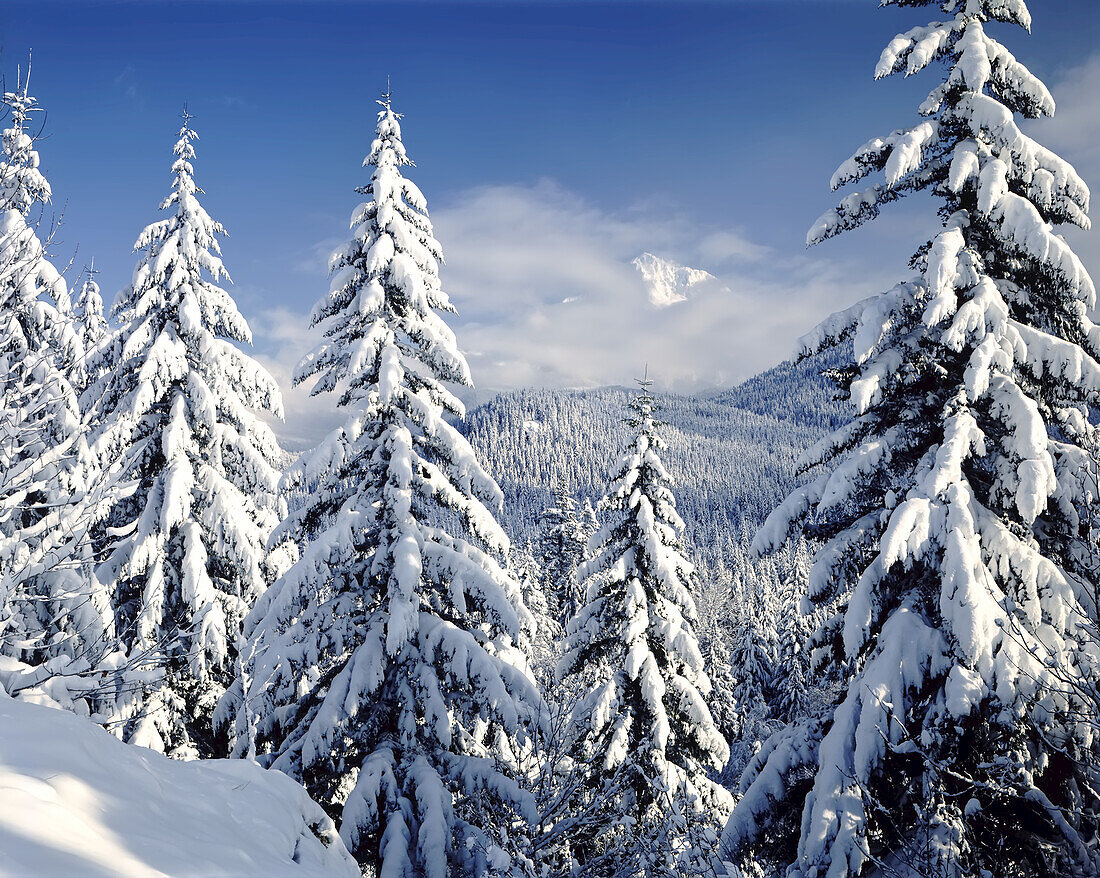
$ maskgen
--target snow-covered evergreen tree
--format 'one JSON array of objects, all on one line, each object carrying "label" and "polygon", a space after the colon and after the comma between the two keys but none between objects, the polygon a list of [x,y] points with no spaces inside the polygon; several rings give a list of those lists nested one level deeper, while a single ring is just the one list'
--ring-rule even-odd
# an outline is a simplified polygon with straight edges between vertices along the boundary
[{"label": "snow-covered evergreen tree", "polygon": [[773,680],[774,696],[774,714],[783,721],[790,723],[803,718],[811,703],[808,675],[807,649],[810,633],[806,624],[806,617],[801,610],[801,596],[796,592],[788,595],[782,606],[777,647],[776,666]]},{"label": "snow-covered evergreen tree", "polygon": [[342,836],[360,861],[382,876],[496,875],[522,869],[515,831],[534,818],[534,802],[509,768],[542,704],[523,655],[531,619],[514,578],[500,565],[509,544],[493,515],[502,493],[447,416],[462,418],[463,406],[448,385],[470,385],[469,368],[440,312],[454,311],[437,275],[441,256],[420,190],[400,172],[410,164],[388,93],[379,103],[377,131],[366,161],[375,170],[351,219],[352,238],[332,254],[330,292],[316,305],[311,322],[323,330],[324,340],[299,366],[295,380],[317,379],[312,392],[336,391],[349,420],[294,467],[289,476],[317,486],[279,533],[313,537],[299,561],[268,591],[245,624],[254,647],[247,680],[222,701],[227,721],[234,715],[238,753],[245,754],[253,734],[262,759],[303,782],[314,798],[340,819]]},{"label": "snow-covered evergreen tree", "polygon": [[78,374],[82,384],[92,384],[99,376],[86,362],[90,359],[99,363],[100,369],[105,367],[97,353],[98,349],[108,342],[109,326],[104,314],[104,308],[100,288],[95,280],[96,270],[93,262],[86,270],[86,277],[73,304],[75,330],[85,355]]},{"label": "snow-covered evergreen tree", "polygon": [[731,740],[731,765],[725,776],[736,778],[764,739],[776,728],[773,706],[776,677],[770,639],[765,625],[773,619],[765,611],[759,596],[750,597],[743,593],[735,626],[730,663],[734,680],[733,697],[736,707],[736,734]]},{"label": "snow-covered evergreen tree", "polygon": [[881,56],[875,75],[915,74],[933,62],[945,61],[946,75],[919,108],[924,121],[870,141],[836,171],[834,189],[881,171],[884,180],[843,200],[812,227],[812,244],[874,219],[880,207],[912,191],[929,191],[940,201],[942,225],[912,259],[912,278],[829,319],[804,341],[804,352],[850,339],[855,355],[844,376],[858,417],[807,453],[803,463],[824,468],[774,512],[756,539],[758,551],[773,549],[806,517],[821,545],[809,576],[809,594],[826,618],[815,635],[818,667],[847,681],[828,716],[773,735],[746,774],[741,798],[724,834],[725,854],[789,863],[788,876],[864,876],[879,862],[940,876],[1094,875],[1100,872],[1093,827],[1081,825],[1080,810],[1095,795],[1083,775],[1094,736],[1068,681],[1092,671],[1082,601],[1092,585],[1067,574],[1066,547],[1079,531],[1089,439],[1089,409],[1100,397],[1100,331],[1086,316],[1096,303],[1094,284],[1054,224],[1088,225],[1089,190],[1067,163],[1022,132],[1015,118],[1050,116],[1056,107],[1046,87],[987,32],[986,24],[1032,26],[1024,0],[884,0],[884,5],[941,7],[947,18],[896,36]]},{"label": "snow-covered evergreen tree", "polygon": [[[634,416],[626,422],[637,431],[600,505],[608,519],[590,541],[592,556],[581,568],[580,579],[589,583],[584,603],[569,621],[566,651],[559,666],[560,676],[590,674],[591,683],[571,712],[570,725],[577,758],[589,771],[582,796],[602,802],[604,821],[585,820],[565,829],[584,874],[677,875],[694,829],[711,823],[713,832],[731,805],[728,793],[707,777],[725,764],[729,751],[705,704],[710,687],[693,627],[697,614],[689,586],[695,570],[683,555],[679,539],[684,525],[676,511],[671,479],[658,456],[662,447],[648,381],[641,381],[641,393],[629,404]],[[575,810],[589,810],[587,802],[578,802]]]},{"label": "snow-covered evergreen tree", "polygon": [[[594,506],[591,499],[586,497],[580,513],[580,523],[581,531],[584,535],[584,539],[585,551],[587,551],[587,544],[592,535],[599,529],[598,517]],[[583,594],[578,596],[583,600]]]},{"label": "snow-covered evergreen tree", "polygon": [[733,663],[734,625],[738,612],[738,596],[732,575],[723,568],[705,568],[699,573],[694,597],[697,609],[697,620],[695,628],[704,665],[711,683],[711,691],[708,697],[708,706],[716,726],[724,739],[731,744],[740,733],[739,704],[736,694],[738,679]]},{"label": "snow-covered evergreen tree", "polygon": [[586,531],[579,514],[577,504],[563,477],[556,482],[554,493],[554,504],[543,511],[539,521],[539,530],[536,542],[537,557],[542,566],[542,578],[552,613],[563,623],[575,614],[583,599],[577,572],[585,557],[585,550],[590,531]]},{"label": "snow-covered evergreen tree", "polygon": [[120,636],[132,659],[148,669],[128,707],[130,719],[122,733],[130,741],[183,757],[211,752],[210,713],[234,673],[236,634],[242,617],[266,587],[264,568],[267,538],[278,520],[277,469],[280,453],[275,436],[256,411],[281,415],[280,393],[271,375],[233,343],[250,344],[251,331],[229,294],[217,283],[229,277],[221,261],[218,237],[226,232],[200,205],[193,172],[195,134],[186,111],[173,152],[173,187],[160,207],[170,215],[146,227],[134,246],[141,251],[130,286],[120,292],[114,308],[121,329],[89,361],[94,371],[103,363],[109,369],[84,392],[84,400],[96,403],[96,427],[91,448],[103,478],[122,471],[133,488],[100,510],[97,534],[98,579],[110,587]]},{"label": "snow-covered evergreen tree", "polygon": [[529,663],[541,688],[545,691],[554,683],[554,672],[560,652],[560,645],[564,630],[551,611],[550,603],[545,593],[542,572],[533,555],[533,548],[529,542],[526,547],[519,549],[513,547],[510,566],[520,586],[522,599],[532,616],[532,629],[529,641]]},{"label": "snow-covered evergreen tree", "polygon": [[15,91],[4,94],[2,103],[12,117],[3,132],[0,162],[0,653],[21,663],[3,683],[9,694],[41,686],[59,675],[79,675],[100,664],[111,650],[113,618],[101,592],[94,588],[80,559],[87,522],[83,507],[86,487],[80,414],[70,376],[79,372],[82,348],[67,316],[69,301],[66,283],[47,255],[46,244],[39,235],[44,207],[51,202],[51,187],[42,173],[32,128],[32,115],[40,109],[22,77]]}]

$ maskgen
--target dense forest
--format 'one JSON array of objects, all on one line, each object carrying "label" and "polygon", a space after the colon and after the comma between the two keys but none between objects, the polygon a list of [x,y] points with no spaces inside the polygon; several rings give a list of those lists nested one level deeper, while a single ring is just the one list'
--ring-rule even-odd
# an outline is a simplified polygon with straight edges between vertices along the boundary
[{"label": "dense forest", "polygon": [[868,180],[810,227],[811,246],[852,231],[910,193],[928,194],[940,209],[894,286],[831,316],[801,339],[795,358],[729,390],[694,396],[658,393],[643,359],[637,388],[508,392],[468,412],[462,400],[476,380],[452,325],[443,256],[389,90],[381,95],[348,228],[314,294],[313,342],[291,377],[340,411],[343,422],[303,455],[286,455],[272,426],[283,414],[281,387],[251,352],[252,328],[232,296],[220,246],[227,232],[206,210],[194,123],[186,107],[167,164],[172,181],[157,218],[136,235],[134,272],[107,312],[92,266],[74,281],[54,250],[41,111],[22,69],[2,100],[7,115],[0,145],[0,787],[0,838],[16,869],[33,874],[360,874],[377,878],[995,878],[1100,875],[1100,433],[1100,343],[1094,283],[1058,226],[1089,227],[1090,190],[1070,165],[1030,136],[1056,110],[1051,92],[997,39],[1032,29],[1025,0],[882,0],[908,14],[935,6],[944,19],[915,24],[886,45],[875,76],[917,76],[931,88],[907,126],[867,141],[832,176],[834,191]]},{"label": "dense forest", "polygon": [[[844,421],[849,407],[823,373],[836,366],[839,358],[830,354],[778,366],[727,391],[689,397],[661,394],[659,416],[668,447],[667,464],[675,478],[678,507],[685,523],[685,537],[696,560],[727,565],[735,553],[743,554],[760,523],[797,484],[796,462],[802,452]],[[515,543],[534,539],[542,511],[551,506],[557,485],[565,486],[579,504],[596,503],[629,431],[622,418],[631,390],[610,388],[594,391],[523,390],[503,394],[469,412],[463,430],[505,493],[503,520]]]}]

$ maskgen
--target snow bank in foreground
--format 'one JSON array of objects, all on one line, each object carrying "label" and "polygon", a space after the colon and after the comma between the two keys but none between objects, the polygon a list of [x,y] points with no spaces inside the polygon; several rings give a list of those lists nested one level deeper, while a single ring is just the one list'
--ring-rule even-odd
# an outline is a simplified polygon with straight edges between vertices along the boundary
[{"label": "snow bank in foreground", "polygon": [[205,878],[300,876],[358,877],[360,873],[323,811],[287,776],[238,759],[178,763],[152,751],[121,743],[87,720],[63,711],[0,696],[0,876],[111,878],[145,876],[201,876]]}]

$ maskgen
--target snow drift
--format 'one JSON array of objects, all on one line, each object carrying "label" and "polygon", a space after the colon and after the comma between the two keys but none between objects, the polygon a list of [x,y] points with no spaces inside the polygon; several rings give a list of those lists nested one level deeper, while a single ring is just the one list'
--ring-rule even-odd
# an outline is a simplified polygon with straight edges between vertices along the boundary
[{"label": "snow drift", "polygon": [[15,700],[0,694],[0,867],[0,876],[83,876],[87,878],[158,876],[233,878],[240,876],[344,876],[358,878],[360,873],[325,813],[289,777],[242,760],[176,762],[152,751],[122,743],[87,720],[61,710]]}]

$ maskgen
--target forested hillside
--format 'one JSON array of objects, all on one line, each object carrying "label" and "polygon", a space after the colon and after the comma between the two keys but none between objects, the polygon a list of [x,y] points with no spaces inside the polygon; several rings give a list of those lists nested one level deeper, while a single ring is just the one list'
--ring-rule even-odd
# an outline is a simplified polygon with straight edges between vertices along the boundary
[{"label": "forested hillside", "polygon": [[[1092,878],[1100,875],[1100,331],[1096,285],[1058,226],[1089,228],[1090,189],[1069,163],[1024,132],[1056,108],[1050,91],[992,34],[1033,28],[1025,0],[880,0],[880,6],[939,8],[885,45],[874,75],[934,73],[909,126],[866,141],[832,175],[834,192],[866,179],[811,226],[810,246],[857,229],[899,198],[923,192],[939,205],[890,287],[832,314],[798,341],[759,310],[789,308],[792,321],[837,304],[805,283],[815,309],[795,304],[795,283],[773,276],[742,306],[756,276],[796,257],[743,240],[732,224],[683,237],[716,275],[647,253],[632,263],[650,289],[646,302],[628,260],[645,245],[587,200],[553,188],[554,223],[533,225],[477,194],[456,223],[452,181],[480,178],[413,161],[387,79],[365,159],[347,168],[345,228],[321,273],[297,292],[315,302],[288,378],[342,418],[313,448],[289,461],[270,423],[284,413],[280,383],[250,341],[278,308],[245,273],[233,290],[221,256],[227,230],[208,212],[227,180],[198,160],[188,104],[170,154],[171,188],[132,246],[136,266],[108,314],[91,263],[77,292],[57,251],[64,174],[55,196],[38,149],[51,135],[23,68],[0,104],[0,875],[347,876],[414,878]],[[732,388],[686,396],[653,392],[695,375],[745,374],[787,353],[797,357]],[[442,244],[493,237],[479,300]],[[327,123],[305,152],[313,169],[359,95],[309,110]],[[632,384],[638,389],[518,390],[466,411],[479,386]],[[505,156],[483,88],[470,119],[479,149]],[[666,112],[676,163],[701,166],[691,125]],[[596,118],[580,113],[574,144],[599,152]],[[91,125],[62,128],[73,153],[98,140]],[[438,236],[420,182],[444,192]],[[842,292],[878,275],[875,264],[841,274]],[[542,371],[540,353],[571,360],[584,372]],[[325,188],[295,169],[263,180],[305,180],[312,201]],[[767,179],[765,169],[722,159],[721,170]],[[455,146],[454,119],[438,113],[438,142]],[[526,180],[548,164],[519,150]],[[563,314],[570,347],[544,329]],[[301,209],[278,188],[280,221]],[[269,219],[251,204],[234,229]],[[502,360],[485,334],[525,355]],[[746,139],[779,142],[764,121]],[[564,247],[550,224],[587,240]],[[566,264],[577,290],[546,271]],[[495,213],[508,234],[477,228]],[[129,230],[110,245],[131,253]],[[784,46],[809,43],[787,27]],[[104,289],[120,287],[105,261]]]},{"label": "forested hillside", "polygon": [[[837,400],[831,382],[820,373],[834,364],[825,356],[794,364],[784,363],[729,390],[701,396],[659,395],[668,449],[665,463],[677,484],[678,504],[697,561],[727,563],[731,552],[744,546],[767,514],[795,485],[795,462],[802,452],[845,419],[848,404]],[[609,388],[587,391],[523,390],[504,394],[470,412],[464,430],[504,492],[505,523],[518,545],[534,538],[540,513],[550,505],[555,481],[564,477],[571,492],[581,500],[598,498],[626,436],[623,415],[630,391]]]}]

